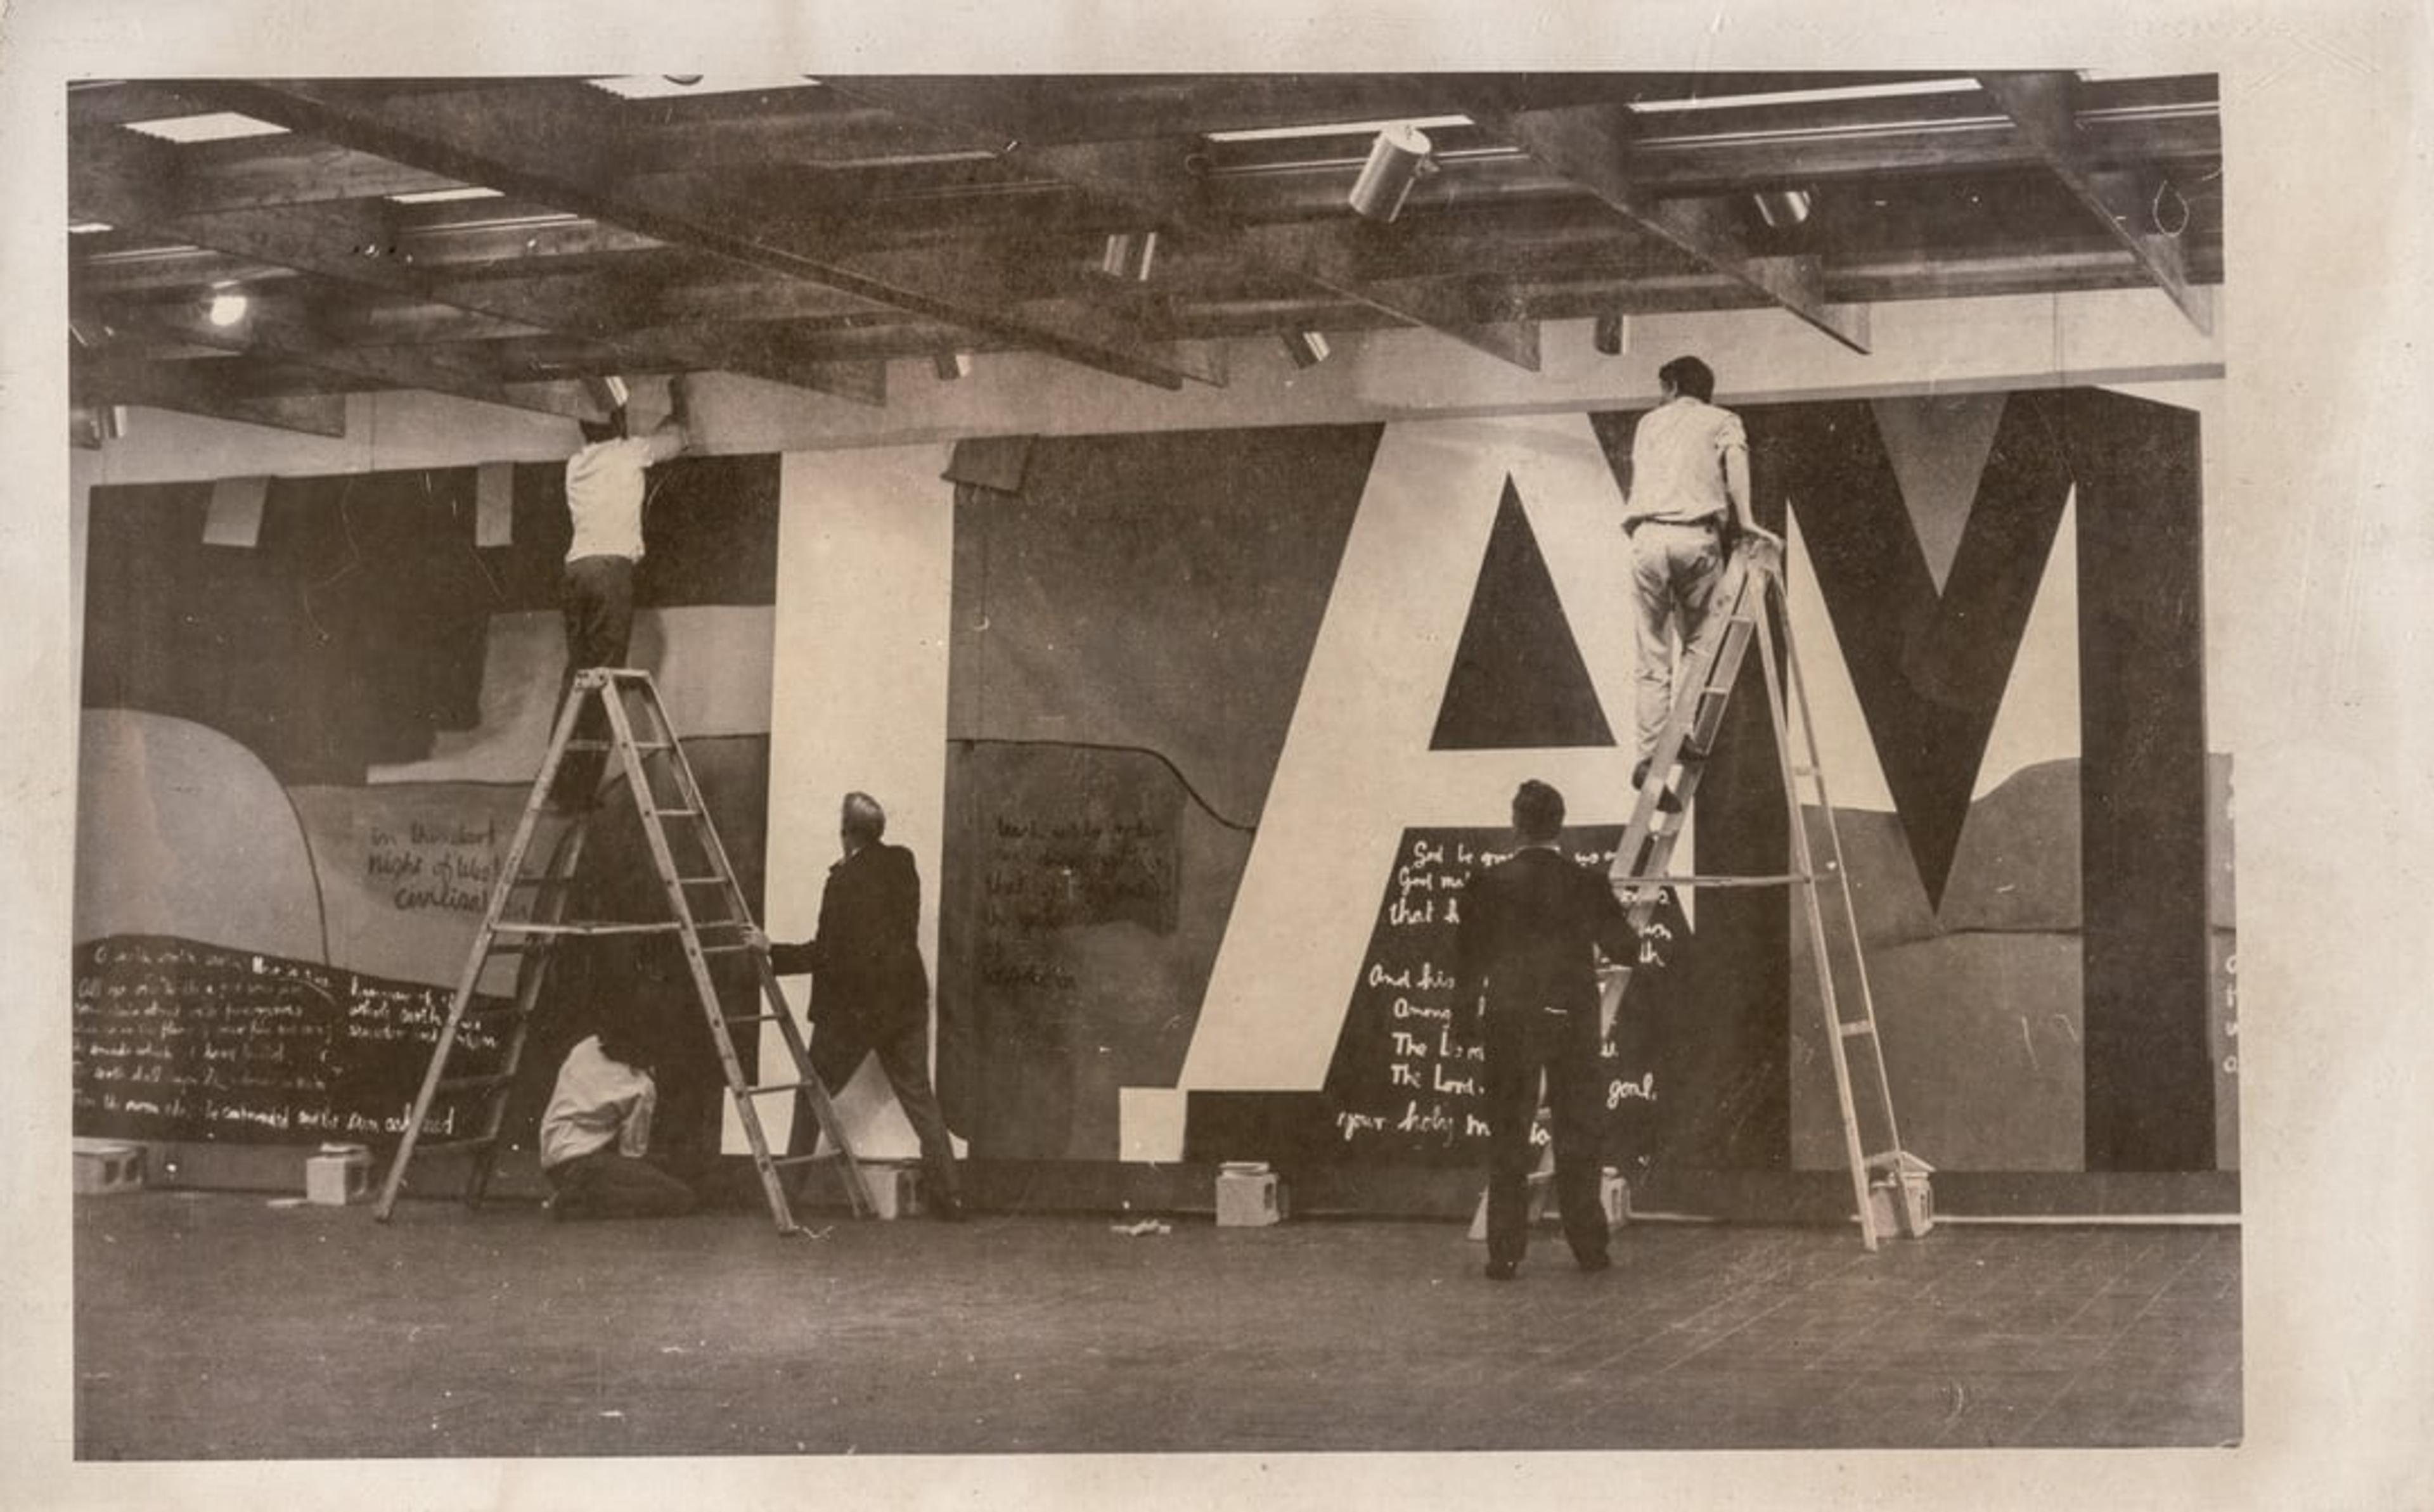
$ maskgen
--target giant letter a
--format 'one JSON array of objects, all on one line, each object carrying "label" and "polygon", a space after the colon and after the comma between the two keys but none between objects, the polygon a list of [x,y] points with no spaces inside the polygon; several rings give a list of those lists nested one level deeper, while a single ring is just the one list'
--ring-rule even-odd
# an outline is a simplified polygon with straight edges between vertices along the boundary
[{"label": "giant letter a", "polygon": [[1609,725],[1629,722],[1633,650],[1619,489],[1588,419],[1577,415],[1390,425],[1380,443],[1177,1086],[1124,1090],[1123,1147],[1126,1160],[1173,1161],[1182,1158],[1185,1103],[1189,1092],[1317,1092],[1323,1086],[1398,844],[1407,826],[1499,825],[1518,781],[1535,775],[1566,791],[1571,824],[1618,824],[1628,817],[1631,751],[1622,747],[1431,751],[1431,742],[1499,507],[1510,486],[1540,545],[1555,594]]}]

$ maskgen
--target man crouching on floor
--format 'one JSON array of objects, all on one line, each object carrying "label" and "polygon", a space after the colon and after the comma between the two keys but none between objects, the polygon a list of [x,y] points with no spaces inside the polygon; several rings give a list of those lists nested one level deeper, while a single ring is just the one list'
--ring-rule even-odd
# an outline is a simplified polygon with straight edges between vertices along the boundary
[{"label": "man crouching on floor", "polygon": [[598,1032],[576,1043],[562,1064],[540,1130],[541,1170],[552,1194],[545,1204],[553,1219],[676,1216],[691,1211],[695,1199],[692,1187],[646,1159],[657,1096],[652,1043],[631,1011],[611,1015]]}]

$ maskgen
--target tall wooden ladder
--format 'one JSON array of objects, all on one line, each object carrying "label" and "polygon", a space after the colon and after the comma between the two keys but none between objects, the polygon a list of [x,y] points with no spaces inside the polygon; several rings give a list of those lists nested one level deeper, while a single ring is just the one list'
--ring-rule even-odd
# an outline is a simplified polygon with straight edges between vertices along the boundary
[{"label": "tall wooden ladder", "polygon": [[[1659,739],[1608,875],[1636,932],[1649,925],[1670,888],[1791,886],[1801,901],[1837,1096],[1842,1132],[1863,1245],[1872,1252],[1887,1231],[1916,1237],[1931,1227],[1930,1167],[1901,1144],[1839,831],[1826,790],[1784,594],[1780,546],[1749,537],[1727,559],[1700,646],[1687,649],[1673,708]],[[1754,644],[1759,653],[1771,723],[1783,778],[1791,871],[1778,875],[1674,875],[1667,870],[1716,740],[1742,664]],[[1604,974],[1601,1028],[1609,1036],[1635,963],[1618,962]],[[1826,922],[1828,892],[1834,895],[1835,928],[1849,946],[1855,993],[1839,992]],[[1826,841],[1826,866],[1819,868],[1804,811],[1809,787]],[[1780,661],[1771,629],[1782,637]]]},{"label": "tall wooden ladder", "polygon": [[[694,995],[700,1007],[779,1232],[798,1233],[781,1171],[816,1161],[836,1160],[851,1211],[865,1215],[870,1204],[853,1153],[764,954],[746,945],[751,915],[689,763],[648,673],[622,667],[578,671],[567,694],[376,1203],[375,1217],[387,1221],[417,1153],[465,1152],[470,1158],[462,1198],[478,1204],[494,1170],[506,1106],[518,1078],[534,1013],[554,959],[568,942],[612,936],[674,937],[681,946]],[[604,758],[615,761],[637,814],[667,907],[667,918],[645,922],[575,921],[564,917],[591,824],[601,816],[595,788]],[[832,1154],[774,1155],[761,1120],[758,1098],[791,1093],[813,1112]],[[791,1066],[783,1079],[755,1083],[744,1069],[733,1044],[736,1025],[776,1024]],[[760,990],[750,1011],[731,1011],[711,972],[711,958],[733,954],[750,960]],[[492,1063],[483,1070],[450,1075],[451,1059],[469,1047]],[[564,814],[567,825],[546,852],[536,841],[548,813]],[[512,992],[485,994],[484,984],[504,965],[515,972]]]}]

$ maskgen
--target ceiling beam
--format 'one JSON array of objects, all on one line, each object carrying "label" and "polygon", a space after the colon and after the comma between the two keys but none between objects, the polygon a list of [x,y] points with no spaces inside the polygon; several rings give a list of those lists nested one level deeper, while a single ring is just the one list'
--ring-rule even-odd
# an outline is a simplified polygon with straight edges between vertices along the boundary
[{"label": "ceiling beam", "polygon": [[222,105],[315,137],[630,228],[652,236],[1014,340],[1078,363],[1167,388],[1179,388],[1188,374],[1136,330],[1086,310],[1062,320],[1035,310],[1017,313],[968,293],[976,257],[951,259],[944,280],[934,276],[934,263],[908,263],[885,253],[852,253],[844,240],[805,227],[774,228],[765,203],[666,180],[632,178],[620,159],[623,134],[613,100],[578,83],[388,94],[327,83],[227,81],[191,86]]},{"label": "ceiling beam", "polygon": [[1869,349],[1865,310],[1832,305],[1824,297],[1825,271],[1821,259],[1813,256],[1781,257],[1757,255],[1739,228],[1740,206],[1724,196],[1657,198],[1648,194],[1632,174],[1632,144],[1639,132],[1628,108],[1620,105],[1590,105],[1544,110],[1495,110],[1476,108],[1469,113],[1485,127],[1584,188],[1629,220],[1707,266],[1740,282],[1851,349],[1864,354]]},{"label": "ceiling beam", "polygon": [[346,397],[342,394],[304,394],[270,397],[230,395],[211,381],[211,360],[172,364],[75,353],[71,359],[71,393],[74,402],[133,405],[333,438],[346,435]]},{"label": "ceiling beam", "polygon": [[[1505,296],[1480,297],[1481,281],[1378,278],[1363,270],[1362,242],[1380,233],[1363,221],[1351,227],[1287,223],[1246,229],[1236,241],[1247,255],[1267,267],[1286,271],[1331,294],[1408,323],[1425,327],[1528,371],[1540,370],[1539,326],[1519,313]],[[1482,303],[1503,303],[1506,310],[1483,312]],[[1489,276],[1487,283],[1503,282],[1500,277]]]},{"label": "ceiling beam", "polygon": [[605,342],[636,365],[647,366],[673,359],[686,365],[761,377],[867,404],[881,402],[885,379],[866,363],[828,363],[798,338],[765,338],[730,345],[688,329],[632,331],[632,304],[597,281],[465,277],[462,267],[422,265],[401,244],[395,207],[379,200],[353,200],[193,214],[179,213],[175,150],[113,127],[96,143],[80,137],[78,148],[93,147],[87,170],[71,178],[72,212],[137,228],[246,259],[458,308],[519,324],[573,331]]},{"label": "ceiling beam", "polygon": [[2075,108],[2081,82],[2068,71],[1980,74],[1978,80],[2065,187],[2130,255],[2136,264],[2174,303],[2201,332],[2212,334],[2213,304],[2209,292],[2190,281],[2178,234],[2162,231],[2152,208],[2164,181],[2151,171],[2100,168],[2079,126]]},{"label": "ceiling beam", "polygon": [[575,382],[507,384],[474,355],[463,349],[348,344],[279,310],[254,310],[231,326],[215,326],[201,306],[153,307],[116,318],[120,330],[189,346],[292,361],[302,365],[392,388],[423,390],[478,402],[578,419],[596,417],[597,412]]},{"label": "ceiling beam", "polygon": [[972,93],[954,82],[892,79],[884,81],[841,80],[835,88],[899,111],[909,120],[948,127],[973,143],[1013,143],[1003,156],[1020,173],[1041,175],[1133,211],[1153,228],[1226,251],[1263,270],[1285,273],[1403,321],[1427,328],[1532,372],[1540,366],[1535,327],[1519,320],[1479,321],[1461,297],[1426,284],[1386,285],[1363,274],[1359,241],[1368,223],[1281,226],[1247,230],[1210,203],[1205,177],[1194,165],[1204,147],[1197,137],[1163,136],[1072,144],[1025,145],[1019,141],[1033,113],[982,95],[978,107],[964,102]]}]

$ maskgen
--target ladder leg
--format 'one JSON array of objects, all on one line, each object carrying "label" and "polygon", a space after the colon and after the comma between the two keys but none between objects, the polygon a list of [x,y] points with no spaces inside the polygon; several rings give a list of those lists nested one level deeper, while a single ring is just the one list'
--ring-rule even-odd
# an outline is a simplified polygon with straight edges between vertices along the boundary
[{"label": "ladder leg", "polygon": [[[1841,899],[1843,918],[1852,951],[1854,977],[1863,1018],[1872,1030],[1866,1035],[1887,1130],[1886,1149],[1903,1151],[1880,1037],[1877,1032],[1872,988],[1848,872],[1824,770],[1795,648],[1787,635],[1784,656],[1786,682],[1794,702],[1808,767],[1816,785],[1820,810],[1827,837],[1832,871]],[[1788,607],[1781,600],[1780,584],[1775,588],[1786,623],[1789,620]]]},{"label": "ladder leg", "polygon": [[[752,921],[725,848],[708,816],[705,800],[652,685],[646,675],[630,674],[636,705],[630,711],[621,698],[610,703],[610,716],[629,783],[642,808],[652,858],[677,924],[690,975],[729,1088],[773,1217],[781,1233],[799,1232],[747,1079],[737,1055],[724,1007],[700,941],[704,921],[697,919],[688,887],[716,884],[727,911],[713,923],[740,936]],[[802,1084],[798,1089],[835,1147],[846,1177],[849,1204],[860,1215],[868,1202],[841,1124],[811,1066],[763,958],[754,965],[763,995],[781,1028]],[[687,878],[669,842],[659,799],[633,733],[635,713],[646,719],[675,791],[677,808],[692,816],[698,858],[711,869],[707,876]]]},{"label": "ladder leg", "polygon": [[1758,638],[1766,684],[1769,712],[1782,773],[1794,873],[1804,879],[1794,885],[1800,893],[1813,958],[1830,1062],[1835,1079],[1843,1140],[1863,1246],[1872,1252],[1877,1246],[1866,1161],[1860,1139],[1829,949],[1826,941],[1786,719],[1784,693],[1771,636],[1761,633]]},{"label": "ladder leg", "polygon": [[580,679],[561,705],[540,770],[528,795],[457,987],[375,1205],[374,1217],[383,1223],[389,1219],[456,1041],[457,1032],[496,944],[500,924],[530,851],[548,788],[561,764],[586,689]]},{"label": "ladder leg", "polygon": [[[820,1133],[826,1135],[839,1164],[850,1210],[858,1216],[866,1215],[871,1208],[856,1157],[830,1095],[813,1066],[805,1041],[765,957],[758,957],[754,966],[763,1000],[780,1029],[781,1040],[800,1085],[801,1101],[810,1107]],[[719,882],[729,919],[754,923],[722,838],[714,827],[705,824],[700,831],[701,841]],[[705,807],[698,784],[671,730],[672,771],[677,782],[682,802],[698,809]],[[663,730],[668,725],[652,688],[649,706]],[[756,1136],[747,1127],[747,1142]],[[757,1137],[766,1147],[764,1132]]]},{"label": "ladder leg", "polygon": [[[479,1205],[494,1173],[507,1106],[513,1095],[534,1017],[557,958],[556,943],[540,940],[521,962],[514,994],[509,1037],[500,1067],[501,1079],[487,1096],[481,1136],[485,1142],[475,1152],[465,1193],[467,1206]],[[580,815],[560,837],[542,874],[544,891],[536,905],[536,914],[544,922],[557,923],[563,916],[588,833],[588,822]]]}]

